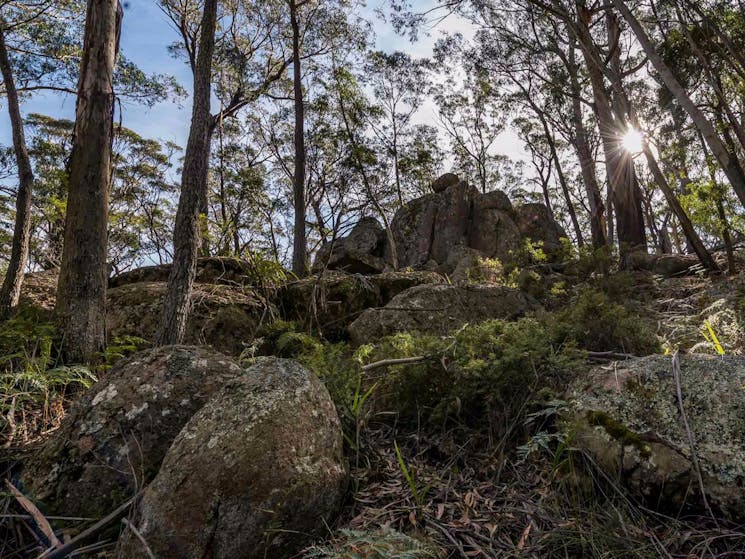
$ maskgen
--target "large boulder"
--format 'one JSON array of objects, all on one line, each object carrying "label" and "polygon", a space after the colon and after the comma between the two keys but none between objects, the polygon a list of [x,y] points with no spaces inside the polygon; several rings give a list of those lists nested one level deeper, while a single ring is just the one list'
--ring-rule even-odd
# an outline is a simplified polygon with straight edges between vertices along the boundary
[{"label": "large boulder", "polygon": [[468,234],[472,219],[472,208],[475,200],[479,195],[479,190],[465,182],[460,182],[443,191],[439,196],[438,205],[434,226],[430,256],[433,260],[441,264],[447,262],[450,254],[468,246]]},{"label": "large boulder", "polygon": [[351,274],[335,271],[328,271],[319,275],[288,283],[279,290],[279,302],[282,314],[286,320],[298,323],[305,329],[311,329],[330,340],[339,340],[346,337],[346,327],[366,309],[380,305],[380,290],[370,277],[357,274]]},{"label": "large boulder", "polygon": [[[397,211],[391,223],[392,236],[396,245],[396,252],[398,268],[403,269],[407,268],[420,269],[425,268],[431,259],[430,255],[435,231],[435,221],[437,217],[440,198],[440,193],[426,195],[407,203]],[[386,258],[390,260],[390,246],[386,246]]]},{"label": "large boulder", "polygon": [[154,478],[172,441],[191,417],[224,383],[241,375],[241,368],[229,358],[204,347],[171,346],[141,352],[118,364],[73,405],[62,426],[27,464],[22,473],[24,490],[43,502],[49,511],[66,516],[100,517],[111,511]]},{"label": "large boulder", "polygon": [[[254,284],[258,274],[254,265],[249,261],[231,257],[203,257],[198,259],[197,264],[196,282],[203,283],[234,285],[250,285]],[[167,282],[172,268],[172,264],[147,266],[124,272],[109,279],[109,287],[113,288],[134,283],[147,282]]]},{"label": "large boulder", "polygon": [[[431,193],[408,203],[398,210],[391,224],[392,233],[396,246],[399,268],[411,268],[421,270],[434,270],[450,274],[456,269],[469,249],[475,251],[484,258],[496,258],[506,264],[513,260],[513,253],[522,246],[526,239],[541,243],[550,261],[561,257],[563,246],[561,238],[567,236],[563,230],[554,220],[544,204],[527,204],[514,208],[506,194],[497,190],[484,194],[452,174],[447,174],[433,183]],[[386,245],[386,255],[390,257],[391,248]]]},{"label": "large boulder", "polygon": [[542,203],[529,203],[515,207],[515,220],[522,238],[529,240],[534,243],[540,243],[541,247],[549,259],[553,260],[560,257],[563,250],[562,239],[568,237],[563,229],[553,218],[547,206]]},{"label": "large boulder", "polygon": [[678,514],[682,509],[706,515],[690,442],[692,436],[703,480],[705,495],[715,512],[737,522],[745,522],[745,371],[745,357],[685,355],[680,358],[680,385],[689,433],[681,416],[671,356],[649,356],[595,369],[575,385],[570,394],[572,403],[568,424],[574,446],[586,452],[609,477],[623,484],[635,494],[664,512]]},{"label": "large boulder", "polygon": [[[263,321],[271,320],[277,313],[273,306],[248,287],[195,283],[191,295],[191,308],[186,327],[185,342],[189,344],[210,345],[216,349],[232,355],[239,355],[252,340]],[[120,286],[107,291],[107,326],[110,336],[136,336],[153,342],[159,326],[163,300],[168,285],[164,282],[140,282]]]},{"label": "large boulder", "polygon": [[321,247],[317,254],[313,267],[313,273],[319,273],[326,269],[345,271],[351,273],[371,274],[383,272],[387,266],[386,262],[383,258],[386,238],[385,230],[374,217],[363,217],[355,226],[348,236],[336,240]]},{"label": "large boulder", "polygon": [[[283,559],[294,555],[314,538],[324,534],[336,515],[344,497],[347,481],[340,422],[328,392],[316,376],[294,361],[264,357],[242,377],[227,385],[189,421],[168,451],[158,475],[146,490],[139,506],[136,522],[139,532],[158,558]],[[120,543],[124,557],[146,557],[139,540],[127,532]]]},{"label": "large boulder", "polygon": [[422,285],[408,290],[394,297],[385,307],[367,310],[348,327],[353,344],[358,345],[375,342],[381,338],[401,331],[416,331],[428,334],[445,335],[468,323],[479,323],[491,319],[512,319],[518,317],[534,306],[519,290],[498,286],[476,285],[457,286],[450,285]]}]

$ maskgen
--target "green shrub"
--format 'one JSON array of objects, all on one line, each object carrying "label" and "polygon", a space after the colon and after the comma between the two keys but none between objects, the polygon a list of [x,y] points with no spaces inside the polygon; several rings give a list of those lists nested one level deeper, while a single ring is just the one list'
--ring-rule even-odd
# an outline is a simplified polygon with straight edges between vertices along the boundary
[{"label": "green shrub", "polygon": [[658,353],[661,346],[651,321],[644,316],[643,310],[639,303],[630,299],[622,304],[616,302],[606,293],[594,288],[587,288],[582,291],[564,308],[555,312],[550,318],[556,331],[554,337],[573,341],[578,346],[589,351],[611,351],[628,353],[641,356]]}]

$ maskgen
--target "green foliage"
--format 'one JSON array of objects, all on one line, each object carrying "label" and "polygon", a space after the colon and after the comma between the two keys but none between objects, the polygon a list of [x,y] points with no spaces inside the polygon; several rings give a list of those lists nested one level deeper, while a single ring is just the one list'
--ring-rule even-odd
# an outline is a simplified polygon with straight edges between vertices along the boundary
[{"label": "green foliage", "polygon": [[305,333],[293,332],[285,332],[277,338],[275,353],[278,357],[293,358],[305,354],[312,353],[322,349],[321,341]]},{"label": "green foliage", "polygon": [[114,337],[112,341],[107,346],[103,353],[104,361],[103,369],[109,369],[119,360],[149,346],[150,342],[140,337],[127,335]]},{"label": "green foliage", "polygon": [[504,422],[518,422],[525,405],[541,387],[562,384],[578,365],[580,354],[572,343],[558,338],[552,321],[538,318],[524,318],[515,322],[495,320],[463,328],[452,337],[446,339],[403,333],[385,339],[369,355],[371,361],[422,355],[434,357],[421,363],[390,367],[381,379],[376,402],[385,409],[399,411],[403,420],[417,421],[423,419],[435,422],[458,419],[468,424],[490,425],[501,432],[515,427]]},{"label": "green foliage", "polygon": [[432,486],[428,485],[421,487],[416,477],[416,472],[408,467],[403,457],[397,442],[394,441],[394,449],[399,467],[407,483],[413,499],[416,509],[415,511],[417,518],[421,518],[421,510],[425,502],[426,496]]},{"label": "green foliage", "polygon": [[439,559],[443,554],[430,546],[416,539],[395,531],[385,529],[374,532],[366,532],[346,530],[341,530],[341,537],[331,545],[311,548],[303,555],[303,559]]},{"label": "green foliage", "polygon": [[47,429],[61,418],[60,400],[71,390],[90,387],[97,379],[94,373],[86,367],[56,365],[57,332],[53,324],[37,309],[26,309],[0,324],[0,434],[10,441],[21,432],[27,441],[40,431]]},{"label": "green foliage", "polygon": [[623,304],[615,302],[607,293],[594,288],[587,288],[582,291],[564,308],[554,313],[552,321],[556,330],[556,336],[561,339],[571,340],[579,346],[590,351],[617,351],[639,355],[648,355],[660,352],[660,342],[656,335],[651,321],[643,314],[641,306],[633,300],[628,300]]}]

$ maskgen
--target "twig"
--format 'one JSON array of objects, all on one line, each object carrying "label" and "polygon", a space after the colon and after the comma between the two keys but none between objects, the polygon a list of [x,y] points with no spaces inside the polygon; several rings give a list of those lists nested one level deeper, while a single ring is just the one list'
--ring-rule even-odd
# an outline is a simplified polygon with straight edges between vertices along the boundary
[{"label": "twig", "polygon": [[399,365],[420,363],[430,359],[430,356],[419,356],[415,357],[394,359],[386,359],[368,364],[361,367],[361,371],[367,371],[383,367]]},{"label": "twig", "polygon": [[127,501],[107,516],[99,521],[89,528],[82,532],[65,545],[55,550],[49,550],[41,555],[38,559],[62,559],[80,547],[85,541],[99,533],[109,525],[114,522],[120,519],[139,497],[140,493]]},{"label": "twig", "polygon": [[134,534],[141,543],[146,553],[150,559],[156,559],[156,558],[145,539],[132,523],[127,520],[127,518],[122,518],[121,522]]},{"label": "twig", "polygon": [[587,356],[588,360],[593,361],[617,361],[628,360],[632,359],[637,358],[637,356],[630,354],[616,352],[610,351],[604,352],[587,352]]},{"label": "twig", "polygon": [[711,508],[707,498],[702,474],[697,454],[694,436],[690,428],[684,408],[683,397],[680,379],[680,366],[679,353],[676,351],[673,356],[672,361],[673,375],[680,414],[687,436],[691,454],[691,459],[697,478],[705,508],[716,526],[719,527],[717,520]]},{"label": "twig", "polygon": [[62,545],[56,536],[51,526],[47,520],[34,504],[17,489],[7,478],[5,481],[6,486],[22,507],[30,514],[37,525],[44,534],[49,544],[54,548],[60,548]]}]

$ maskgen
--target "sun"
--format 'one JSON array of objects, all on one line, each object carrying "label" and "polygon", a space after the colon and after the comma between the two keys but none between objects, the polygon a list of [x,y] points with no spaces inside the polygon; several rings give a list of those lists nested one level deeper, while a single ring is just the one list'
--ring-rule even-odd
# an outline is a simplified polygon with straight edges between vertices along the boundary
[{"label": "sun", "polygon": [[633,154],[642,152],[644,147],[644,133],[634,128],[630,127],[623,137],[622,140],[622,144],[625,150]]}]

